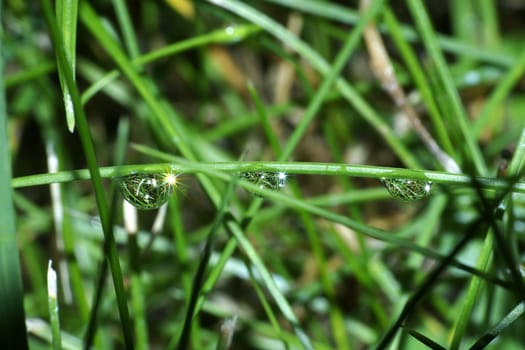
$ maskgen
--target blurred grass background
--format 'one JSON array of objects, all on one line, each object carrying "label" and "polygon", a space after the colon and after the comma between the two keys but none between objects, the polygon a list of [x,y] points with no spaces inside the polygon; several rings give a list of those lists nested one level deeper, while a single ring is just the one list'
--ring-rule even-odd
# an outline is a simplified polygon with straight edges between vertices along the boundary
[{"label": "blurred grass background", "polygon": [[[362,349],[374,346],[404,349],[485,347],[484,340],[497,337],[487,348],[519,349],[524,345],[523,322],[524,201],[523,194],[483,190],[474,182],[471,187],[434,184],[430,198],[410,204],[393,199],[367,167],[360,178],[293,173],[288,176],[288,186],[276,194],[263,193],[260,198],[239,187],[229,196],[228,181],[211,173],[180,174],[181,186],[171,199],[162,225],[155,227],[156,211],[138,211],[138,232],[123,226],[130,214],[122,212],[115,181],[104,180],[104,194],[88,181],[69,181],[56,186],[17,187],[14,196],[16,231],[24,293],[24,308],[31,348],[49,348],[51,336],[47,303],[46,268],[51,258],[59,274],[59,306],[63,348],[77,349],[87,343],[98,349],[130,348],[257,349]],[[365,19],[359,13],[359,3],[312,0],[288,1],[81,1],[77,19],[73,1],[58,1],[60,42],[51,39],[48,20],[42,15],[48,1],[30,2],[11,0],[3,3],[4,84],[7,103],[7,139],[0,140],[10,151],[13,177],[84,168],[136,164],[136,172],[145,171],[147,163],[267,161],[325,162],[444,171],[374,76],[362,35]],[[518,1],[477,0],[430,2],[408,0],[403,2],[372,1],[370,13],[382,34],[398,79],[425,126],[467,175],[519,179],[523,162],[525,107],[524,4]],[[72,102],[86,114],[86,129],[78,120],[72,135],[66,117],[61,86],[69,85],[56,51],[63,49],[81,100]],[[127,297],[130,321],[116,302],[115,290]],[[103,250],[113,226],[118,252]],[[91,139],[97,162],[87,160],[86,142]],[[116,270],[122,270],[123,282],[114,282]],[[110,275],[104,257],[113,258]]]}]

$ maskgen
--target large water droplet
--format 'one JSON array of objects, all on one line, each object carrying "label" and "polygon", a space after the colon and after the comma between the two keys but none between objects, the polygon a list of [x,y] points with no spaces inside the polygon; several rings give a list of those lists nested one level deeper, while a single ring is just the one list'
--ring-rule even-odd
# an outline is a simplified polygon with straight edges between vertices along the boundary
[{"label": "large water droplet", "polygon": [[120,190],[125,200],[137,208],[144,210],[157,209],[169,200],[170,197],[178,183],[177,176],[172,173],[162,173],[158,174],[134,174],[122,177],[119,183]]},{"label": "large water droplet", "polygon": [[413,201],[422,199],[430,195],[431,190],[432,182],[428,181],[417,180],[402,178],[380,178],[381,181],[389,193],[395,198],[404,201]]}]

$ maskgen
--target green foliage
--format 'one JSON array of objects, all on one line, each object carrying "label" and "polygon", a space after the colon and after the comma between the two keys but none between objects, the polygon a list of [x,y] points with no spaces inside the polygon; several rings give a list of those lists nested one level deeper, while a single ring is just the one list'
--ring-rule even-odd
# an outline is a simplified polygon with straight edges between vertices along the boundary
[{"label": "green foliage", "polygon": [[[80,348],[306,349],[419,348],[490,348],[492,340],[504,349],[521,348],[524,310],[523,251],[525,236],[525,184],[522,180],[525,148],[525,99],[520,81],[525,70],[524,40],[515,40],[525,29],[517,11],[493,0],[468,0],[445,3],[411,0],[400,2],[373,0],[361,11],[355,3],[314,0],[218,1],[93,1],[44,1],[38,3],[15,1],[4,3],[3,49],[7,113],[0,108],[6,137],[1,137],[2,243],[0,247],[0,290],[14,317],[1,319],[10,336],[35,347]],[[371,23],[378,26],[399,82],[410,102],[393,101],[373,72],[364,34]],[[58,307],[46,308],[45,268],[51,259],[58,272]],[[410,103],[434,142],[425,142],[401,113],[404,103]],[[461,167],[461,173],[448,172],[431,148],[438,147]],[[124,199],[142,211],[120,210]],[[19,335],[25,333],[23,310],[30,331],[26,339]]]}]

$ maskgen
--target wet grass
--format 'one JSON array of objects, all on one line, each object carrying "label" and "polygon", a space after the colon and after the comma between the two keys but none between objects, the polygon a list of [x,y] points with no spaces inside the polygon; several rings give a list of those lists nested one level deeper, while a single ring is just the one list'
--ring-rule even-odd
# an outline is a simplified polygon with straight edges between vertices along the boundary
[{"label": "wet grass", "polygon": [[[46,0],[35,3],[4,3],[4,58],[7,137],[1,137],[3,164],[12,164],[1,181],[4,237],[0,252],[0,278],[10,282],[0,293],[14,311],[2,328],[6,345],[25,334],[22,310],[29,330],[27,338],[32,348],[46,348],[61,341],[63,348],[296,349],[422,348],[490,348],[492,339],[508,350],[522,345],[524,201],[525,183],[521,182],[525,146],[523,80],[525,61],[519,13],[497,2],[472,0],[433,6],[419,0],[392,4],[382,0],[343,5],[319,1],[263,1],[252,4],[234,0],[145,2],[132,6],[123,1],[97,2],[58,1],[57,9]],[[137,210],[125,205],[118,189],[120,177],[133,174],[134,188],[151,179],[175,193],[160,210]],[[393,68],[394,80],[410,102],[397,103],[371,62],[376,57],[364,32],[377,25]],[[462,170],[457,174],[428,147],[430,143],[402,112],[408,103],[441,152]],[[48,304],[47,266],[50,259],[58,274],[58,316]],[[150,199],[144,188],[135,193],[140,204]],[[177,174],[168,183],[148,174]]]}]

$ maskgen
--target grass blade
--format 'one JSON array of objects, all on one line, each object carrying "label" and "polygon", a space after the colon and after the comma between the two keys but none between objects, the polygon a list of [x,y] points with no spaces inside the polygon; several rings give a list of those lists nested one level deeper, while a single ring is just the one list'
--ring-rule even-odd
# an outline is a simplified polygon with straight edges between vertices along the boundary
[{"label": "grass blade", "polygon": [[133,343],[131,327],[125,292],[119,258],[113,233],[113,227],[110,218],[108,205],[101,179],[100,172],[97,162],[89,126],[80,100],[80,96],[74,81],[73,74],[70,68],[56,21],[53,15],[50,2],[47,0],[41,0],[41,4],[44,11],[45,17],[57,55],[59,65],[61,68],[72,99],[73,109],[74,109],[78,131],[89,170],[91,176],[103,231],[108,250],[108,259],[112,274],[123,331],[125,341],[127,349],[134,349]]},{"label": "grass blade", "polygon": [[47,274],[48,307],[49,311],[50,321],[52,332],[52,349],[57,350],[62,349],[62,345],[60,328],[59,315],[59,308],[57,296],[57,276],[55,271],[52,267],[52,261],[50,260],[48,265]]},{"label": "grass blade", "polygon": [[[335,71],[330,65],[320,54],[281,25],[266,15],[243,3],[235,0],[224,0],[216,4],[258,25],[297,52],[307,60],[321,73],[326,76]],[[365,120],[373,126],[405,164],[408,168],[420,168],[419,164],[379,115],[347,81],[339,77],[336,81],[336,86],[345,99],[358,111]],[[349,43],[347,50],[352,47]],[[312,109],[316,106],[312,102]]]},{"label": "grass blade", "polygon": [[[73,79],[75,79],[76,55],[77,20],[78,12],[78,0],[56,0],[56,14],[57,22],[61,31],[62,41],[68,64],[72,73]],[[75,117],[71,93],[65,80],[63,68],[59,64],[58,66],[59,78],[63,93],[63,99],[65,110],[67,123],[69,131],[73,134],[75,127]]]},{"label": "grass blade", "polygon": [[[4,74],[0,74],[0,198],[3,198],[0,202],[0,249],[0,299],[3,305],[2,317],[0,317],[0,348],[28,349],[23,302],[23,293],[17,242],[17,232],[15,224],[15,213],[13,203],[12,189],[10,184],[11,176],[11,164],[7,128],[7,113],[4,86]],[[0,69],[4,70],[4,52],[0,56]],[[0,38],[3,38],[3,28],[0,26]],[[2,12],[3,3],[0,3],[0,15]]]},{"label": "grass blade", "polygon": [[458,91],[455,87],[441,49],[438,42],[427,12],[421,0],[407,0],[407,4],[419,30],[424,44],[433,62],[436,66],[438,75],[443,85],[453,112],[453,118],[457,123],[460,130],[465,141],[465,146],[464,153],[469,155],[467,159],[471,159],[473,167],[478,175],[487,175],[487,167],[485,161],[477,144],[476,139],[469,126],[468,118],[460,99]]},{"label": "grass blade", "polygon": [[492,341],[498,336],[507,328],[511,325],[520,317],[525,313],[525,302],[521,302],[502,319],[499,323],[489,330],[472,345],[469,349],[472,350],[478,350],[483,349]]},{"label": "grass blade", "polygon": [[413,329],[411,329],[405,328],[407,332],[423,344],[424,344],[429,348],[435,350],[446,350],[446,348],[442,346],[423,334]]},{"label": "grass blade", "polygon": [[205,272],[208,266],[213,247],[214,242],[219,230],[224,223],[224,219],[230,200],[235,188],[235,178],[233,178],[229,185],[223,198],[223,201],[215,217],[210,231],[207,237],[202,258],[201,259],[196,273],[194,278],[192,291],[187,309],[183,327],[181,333],[180,339],[178,342],[177,349],[184,350],[188,348],[190,337],[192,321],[195,316],[195,312],[203,284]]}]

